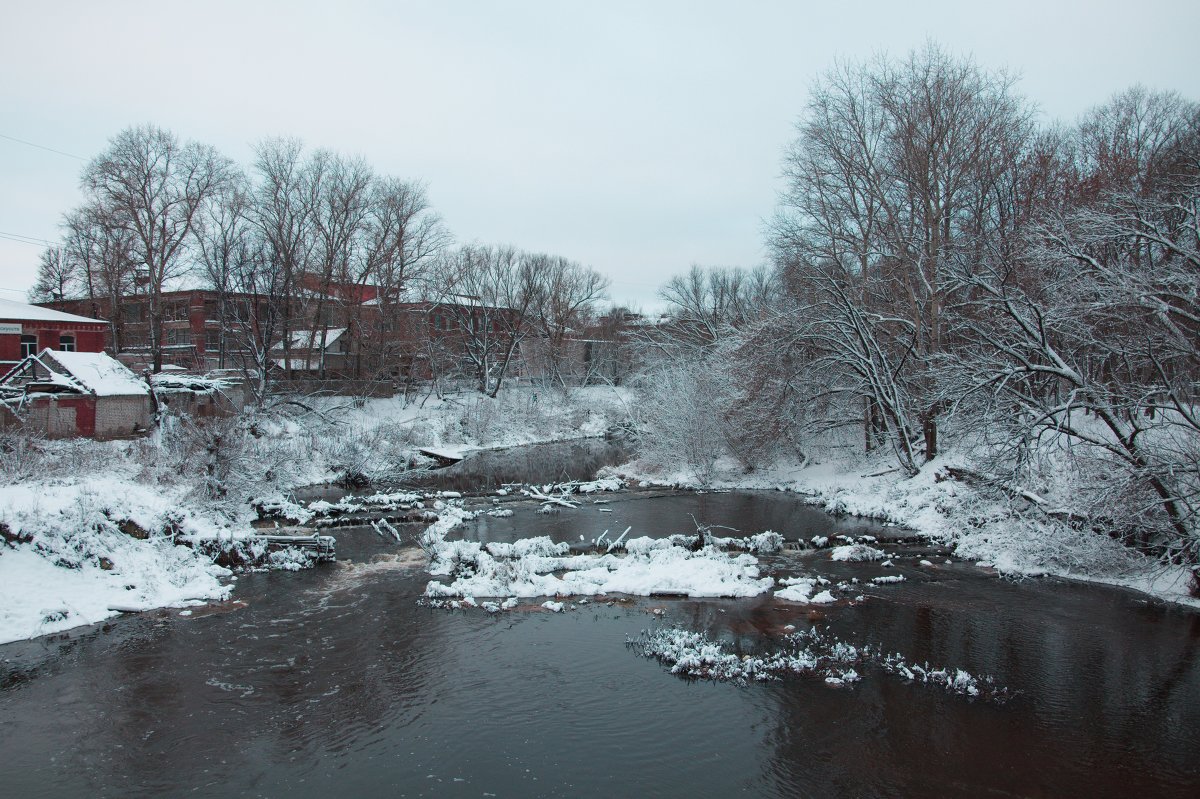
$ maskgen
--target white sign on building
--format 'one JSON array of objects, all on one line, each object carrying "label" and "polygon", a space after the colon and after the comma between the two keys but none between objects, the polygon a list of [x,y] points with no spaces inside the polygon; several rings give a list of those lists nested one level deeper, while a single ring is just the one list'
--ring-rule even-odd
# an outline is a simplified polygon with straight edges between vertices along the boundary
[{"label": "white sign on building", "polygon": [[20,335],[23,331],[22,324],[0,323],[0,334],[15,334]]}]

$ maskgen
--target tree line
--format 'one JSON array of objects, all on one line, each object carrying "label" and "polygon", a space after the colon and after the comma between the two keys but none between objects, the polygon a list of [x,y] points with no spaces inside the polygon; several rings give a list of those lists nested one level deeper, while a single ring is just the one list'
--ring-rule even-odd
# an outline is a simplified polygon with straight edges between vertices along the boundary
[{"label": "tree line", "polygon": [[950,445],[974,445],[987,483],[1038,500],[1027,488],[1065,459],[1084,475],[1075,510],[1042,509],[1141,546],[1195,562],[1200,554],[1200,408],[1200,106],[1175,94],[1134,86],[1088,112],[1075,125],[1039,125],[1034,106],[1016,92],[1012,74],[984,69],[931,44],[907,56],[838,64],[814,82],[794,140],[783,155],[784,190],[768,231],[772,268],[733,277],[730,270],[698,270],[673,280],[661,293],[705,359],[668,358],[665,369],[705,388],[690,427],[707,431],[709,445],[685,456],[704,464],[729,453],[751,468],[787,451],[801,456],[831,430],[855,431],[862,451],[889,450],[897,468],[911,476]]},{"label": "tree line", "polygon": [[[258,143],[249,172],[207,145],[181,140],[170,131],[147,125],[122,130],[81,172],[83,203],[63,216],[64,244],[43,251],[31,300],[88,299],[93,314],[110,321],[110,346],[117,354],[131,346],[122,317],[122,300],[136,295],[146,300],[148,334],[136,343],[148,348],[154,371],[163,368],[166,293],[186,281],[217,293],[218,358],[224,366],[230,348],[257,378],[261,396],[272,373],[290,373],[293,348],[307,357],[335,321],[356,331],[357,376],[374,377],[415,356],[474,378],[480,390],[495,396],[523,338],[531,333],[545,339],[554,378],[560,379],[566,339],[587,325],[609,282],[595,271],[565,257],[473,244],[455,247],[450,231],[432,207],[424,184],[377,173],[365,160],[322,149],[307,151],[298,139],[276,138]],[[448,323],[442,336],[417,335],[401,335],[413,302],[439,307]]]}]

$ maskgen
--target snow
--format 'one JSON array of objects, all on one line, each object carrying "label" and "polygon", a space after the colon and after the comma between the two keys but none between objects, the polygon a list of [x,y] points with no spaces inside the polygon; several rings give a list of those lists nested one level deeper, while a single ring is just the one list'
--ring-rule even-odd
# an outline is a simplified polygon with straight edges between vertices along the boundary
[{"label": "snow", "polygon": [[17,322],[24,321],[84,323],[97,324],[103,324],[104,320],[80,316],[42,307],[0,298],[0,320]]},{"label": "snow", "polygon": [[446,541],[446,536],[453,528],[474,515],[455,505],[446,505],[439,518],[418,539],[430,555],[430,575],[454,578],[448,582],[430,581],[424,593],[429,598],[468,597],[538,597],[589,596],[613,593],[643,596],[662,594],[695,597],[747,597],[762,594],[774,587],[774,579],[760,576],[757,559],[749,554],[729,554],[711,545],[695,551],[669,539],[633,538],[624,543],[625,554],[570,555],[569,545],[543,537],[525,538],[512,543],[484,543],[469,541]]},{"label": "snow", "polygon": [[[439,547],[430,570],[433,575],[461,574],[448,583],[431,581],[424,592],[431,597],[474,596],[494,597],[589,596],[613,593],[642,596],[662,594],[696,597],[747,597],[764,593],[774,585],[772,578],[759,576],[756,559],[748,555],[733,556],[708,548],[696,553],[678,546],[652,550],[643,555],[555,555],[498,550],[494,544],[486,548],[474,542],[445,542]],[[532,543],[553,546],[548,539],[529,539]]]},{"label": "snow", "polygon": [[786,675],[818,674],[833,679],[839,684],[859,679],[851,666],[859,663],[863,655],[858,649],[814,630],[785,636],[782,649],[758,655],[736,655],[703,634],[674,627],[644,633],[640,640],[630,642],[643,656],[653,658],[670,667],[671,673],[686,677],[728,681],[743,684],[751,680],[759,681],[776,680]]},{"label": "snow", "polygon": [[104,353],[64,352],[45,349],[38,357],[46,367],[54,369],[55,365],[61,366],[61,371],[77,381],[88,391],[98,396],[146,396],[149,392],[149,386],[125,366]]},{"label": "snow", "polygon": [[883,655],[874,647],[852,645],[816,628],[786,635],[779,649],[758,654],[737,655],[702,633],[672,627],[643,632],[638,640],[629,642],[639,653],[669,666],[671,673],[686,677],[736,682],[777,680],[787,676],[815,675],[832,688],[858,683],[862,678],[857,668],[867,664],[878,666],[883,673],[908,681],[941,687],[949,692],[967,697],[1004,702],[1010,693],[987,676],[979,677],[959,668],[938,667],[910,663],[900,654]]},{"label": "snow", "polygon": [[802,603],[807,603],[815,589],[816,583],[815,579],[786,579],[780,582],[788,583],[787,587],[774,593],[776,597],[783,600]]},{"label": "snow", "polygon": [[[603,431],[621,414],[627,391],[598,386],[564,392],[539,388],[536,404],[531,391],[517,387],[495,399],[468,394],[462,396],[368,399],[359,408],[338,397],[306,398],[304,414],[289,406],[235,420],[214,440],[203,427],[169,420],[142,440],[121,442],[14,440],[15,449],[0,456],[0,523],[11,543],[0,542],[0,641],[52,633],[112,616],[120,608],[162,607],[226,598],[235,579],[211,562],[216,555],[247,555],[257,564],[288,570],[311,565],[304,552],[269,552],[252,536],[253,496],[266,513],[305,524],[324,514],[409,507],[418,513],[425,497],[402,492],[299,505],[288,498],[295,486],[326,482],[353,471],[377,480],[413,469],[415,451],[422,445],[464,449],[572,439]],[[87,353],[53,353],[53,359],[77,368],[91,385],[106,393],[114,388],[148,390],[131,372],[108,374],[105,357]],[[435,528],[446,530],[469,515],[450,492],[441,497]],[[214,444],[230,470],[216,481],[206,470],[206,454]],[[578,486],[580,492],[614,490],[621,482],[610,477]],[[125,520],[156,534],[143,541],[116,529]],[[517,596],[505,593],[497,604],[503,610],[517,605]],[[63,385],[81,386],[62,376]]]},{"label": "snow", "polygon": [[170,365],[164,365],[164,372],[157,373],[150,376],[151,383],[156,391],[162,392],[185,391],[204,393],[221,393],[230,387],[230,381],[219,377],[204,377],[184,372],[172,372],[166,371]]},{"label": "snow", "polygon": [[[323,339],[326,351],[343,335],[347,332],[347,328],[329,328],[331,329],[314,331],[308,330],[292,331],[290,338],[290,350],[319,348]],[[281,341],[272,350],[282,352],[283,346]]]},{"label": "snow", "polygon": [[601,492],[611,492],[618,491],[623,487],[623,483],[619,478],[613,477],[607,477],[591,481],[579,483],[575,487],[578,493],[587,494]]},{"label": "snow", "polygon": [[[1190,595],[1191,575],[1188,566],[1165,564],[1155,558],[1139,555],[1111,538],[1075,529],[1039,514],[1018,513],[1009,499],[987,496],[946,474],[949,467],[969,467],[977,456],[969,442],[947,450],[909,479],[897,471],[887,453],[851,454],[859,444],[832,441],[827,449],[813,447],[824,459],[801,463],[782,461],[747,474],[731,462],[703,485],[710,489],[788,490],[803,495],[809,502],[830,512],[877,519],[952,547],[957,558],[985,564],[1000,574],[1031,577],[1050,574],[1065,578],[1108,584],[1140,591],[1170,602],[1200,607],[1200,599]],[[696,485],[696,475],[684,469],[665,470],[651,457],[612,470],[627,480],[657,485]],[[1039,495],[1053,507],[1069,507],[1078,488],[1075,475],[1054,473],[1055,485],[1040,488]],[[809,542],[816,548],[827,544],[823,536]]]},{"label": "snow", "polygon": [[[0,643],[39,636],[97,622],[124,611],[137,611],[160,607],[180,607],[228,598],[232,588],[221,581],[231,572],[213,564],[209,558],[157,531],[174,526],[183,535],[214,537],[234,534],[207,521],[180,512],[178,497],[110,478],[56,486],[11,485],[0,487],[0,521],[10,542],[0,547]],[[145,539],[133,538],[121,530],[122,523],[132,523],[151,534]]]},{"label": "snow", "polygon": [[460,460],[472,452],[478,451],[477,447],[466,445],[458,445],[456,446],[424,447],[420,451],[433,457],[452,461],[456,460]]},{"label": "snow", "polygon": [[835,547],[831,552],[831,559],[835,561],[870,561],[882,559],[886,555],[883,551],[864,544],[857,543],[849,545]]}]

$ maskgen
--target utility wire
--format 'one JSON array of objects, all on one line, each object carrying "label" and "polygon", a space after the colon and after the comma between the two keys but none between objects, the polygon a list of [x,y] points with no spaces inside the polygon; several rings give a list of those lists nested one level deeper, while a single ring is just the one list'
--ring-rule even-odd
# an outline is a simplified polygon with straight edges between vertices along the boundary
[{"label": "utility wire", "polygon": [[76,155],[52,148],[0,133],[1,138],[60,155],[86,162],[88,159]]},{"label": "utility wire", "polygon": [[58,246],[53,242],[39,238],[0,231],[0,239],[4,239],[37,247]]}]

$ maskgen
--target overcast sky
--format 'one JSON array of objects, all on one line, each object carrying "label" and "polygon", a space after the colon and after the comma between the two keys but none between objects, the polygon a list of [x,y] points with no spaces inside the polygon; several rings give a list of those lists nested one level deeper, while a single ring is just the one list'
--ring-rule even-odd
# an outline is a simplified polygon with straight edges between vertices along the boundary
[{"label": "overcast sky", "polygon": [[1051,119],[1069,120],[1135,81],[1200,100],[1200,1],[973,2],[567,2],[345,2],[23,2],[0,0],[0,296],[19,300],[34,281],[40,247],[13,238],[58,241],[60,215],[80,202],[79,171],[122,127],[149,122],[215,146],[245,167],[255,141],[282,134],[367,159],[379,172],[426,181],[433,204],[460,242],[504,243],[574,258],[610,276],[615,301],[651,308],[658,285],[691,264],[753,266],[764,260],[762,229],[776,201],[780,158],[814,77],[840,57],[859,59],[881,51],[901,56],[930,38],[988,68],[1010,67],[1024,75],[1018,86]]}]

